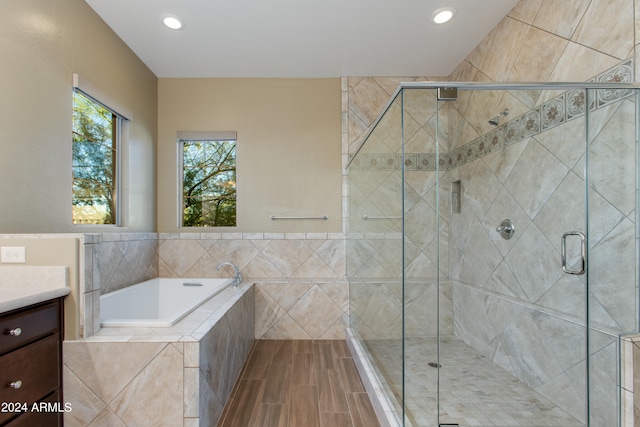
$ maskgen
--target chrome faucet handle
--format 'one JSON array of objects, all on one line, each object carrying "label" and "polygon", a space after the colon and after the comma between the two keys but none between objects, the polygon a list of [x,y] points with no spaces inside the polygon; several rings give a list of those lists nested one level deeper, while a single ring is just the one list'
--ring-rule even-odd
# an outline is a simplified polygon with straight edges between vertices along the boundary
[{"label": "chrome faucet handle", "polygon": [[238,287],[242,281],[242,277],[238,266],[230,262],[225,262],[221,263],[217,266],[216,271],[220,270],[220,268],[226,265],[232,266],[234,268],[235,272],[235,277],[232,283],[234,287]]},{"label": "chrome faucet handle", "polygon": [[515,231],[515,227],[513,223],[512,223],[510,219],[504,219],[498,227],[496,227],[496,231],[500,234],[503,239],[508,240],[512,237]]}]

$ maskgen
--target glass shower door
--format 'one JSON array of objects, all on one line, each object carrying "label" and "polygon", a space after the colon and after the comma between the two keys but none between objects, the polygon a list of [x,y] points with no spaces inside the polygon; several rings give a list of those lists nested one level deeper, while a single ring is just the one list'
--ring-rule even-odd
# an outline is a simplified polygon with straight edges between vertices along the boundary
[{"label": "glass shower door", "polygon": [[[566,274],[561,265],[563,236],[567,231],[587,234],[585,169],[587,132],[585,111],[566,111],[572,100],[566,91],[502,89],[460,90],[456,101],[441,101],[447,140],[440,158],[446,166],[440,178],[440,215],[448,219],[440,233],[441,263],[446,263],[439,278],[441,289],[448,289],[449,299],[440,299],[439,310],[450,315],[440,316],[439,341],[439,423],[456,423],[460,425],[505,426],[544,425],[583,426],[587,416],[587,392],[586,275]],[[582,264],[582,238],[577,233],[565,236],[566,271],[576,272]],[[587,95],[583,89],[573,94],[576,101]]]},{"label": "glass shower door", "polygon": [[[637,201],[636,197],[637,167],[637,90],[605,88],[589,91],[588,103],[590,110],[587,123],[589,146],[587,154],[588,192],[588,279],[589,387],[589,416],[591,426],[633,425],[628,418],[623,422],[620,416],[633,410],[633,402],[625,398],[621,380],[629,375],[633,379],[633,365],[618,364],[620,357],[623,353],[619,346],[618,336],[637,331],[638,314],[637,309]],[[632,74],[630,69],[621,66],[605,76],[611,78]]]},{"label": "glass shower door", "polygon": [[440,101],[439,116],[441,145],[439,186],[440,234],[440,291],[451,298],[439,298],[438,423],[491,426],[534,424],[548,426],[616,426],[625,410],[620,380],[629,368],[620,363],[619,335],[637,330],[636,227],[636,93],[629,89],[568,86],[564,88],[513,87],[473,89],[459,88],[457,101]]}]

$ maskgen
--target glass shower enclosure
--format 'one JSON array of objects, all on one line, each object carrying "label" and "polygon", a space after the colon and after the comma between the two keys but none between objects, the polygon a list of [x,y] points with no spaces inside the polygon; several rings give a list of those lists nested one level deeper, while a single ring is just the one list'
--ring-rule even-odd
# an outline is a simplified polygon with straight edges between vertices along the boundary
[{"label": "glass shower enclosure", "polygon": [[629,64],[623,64],[591,82],[556,84],[406,83],[399,87],[348,166],[349,216],[347,238],[347,273],[350,289],[350,337],[362,349],[373,383],[382,390],[384,414],[390,425],[423,426],[612,426],[628,424],[629,405],[623,382],[633,368],[621,358],[621,338],[638,331],[637,227],[638,87],[620,82],[620,76],[632,75]]}]

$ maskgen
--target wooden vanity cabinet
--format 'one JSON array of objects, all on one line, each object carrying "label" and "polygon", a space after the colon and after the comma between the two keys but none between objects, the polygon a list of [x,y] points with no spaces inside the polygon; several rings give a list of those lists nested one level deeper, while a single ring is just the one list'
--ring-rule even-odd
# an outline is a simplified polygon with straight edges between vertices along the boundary
[{"label": "wooden vanity cabinet", "polygon": [[15,427],[20,426],[37,427],[63,426],[64,404],[62,398],[62,356],[63,322],[63,298],[56,299],[0,314],[0,426]]}]

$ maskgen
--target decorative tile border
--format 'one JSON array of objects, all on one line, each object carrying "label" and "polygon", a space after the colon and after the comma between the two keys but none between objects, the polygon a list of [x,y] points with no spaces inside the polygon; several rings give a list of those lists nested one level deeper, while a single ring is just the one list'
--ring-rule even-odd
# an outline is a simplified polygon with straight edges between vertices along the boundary
[{"label": "decorative tile border", "polygon": [[[577,118],[584,116],[586,104],[586,92],[582,88],[564,92],[539,106],[505,123],[499,127],[479,137],[450,153],[440,153],[439,168],[445,170],[457,167],[522,140],[528,138]],[[401,153],[362,153],[352,161],[351,168],[361,170],[400,170]],[[588,81],[590,82],[621,83],[631,83],[633,79],[633,60],[628,60]],[[589,99],[589,110],[594,111],[629,96],[634,92],[626,89],[597,89]],[[436,153],[404,153],[404,170],[413,170],[436,171]]]},{"label": "decorative tile border", "polygon": [[[353,161],[350,167],[351,169],[366,170],[400,170],[401,160],[401,153],[387,153],[383,154],[375,153],[361,153]],[[436,153],[405,153],[404,160],[405,170],[427,170],[432,171],[436,169]],[[441,168],[444,165],[441,160]],[[443,156],[441,153],[441,159]]]}]

